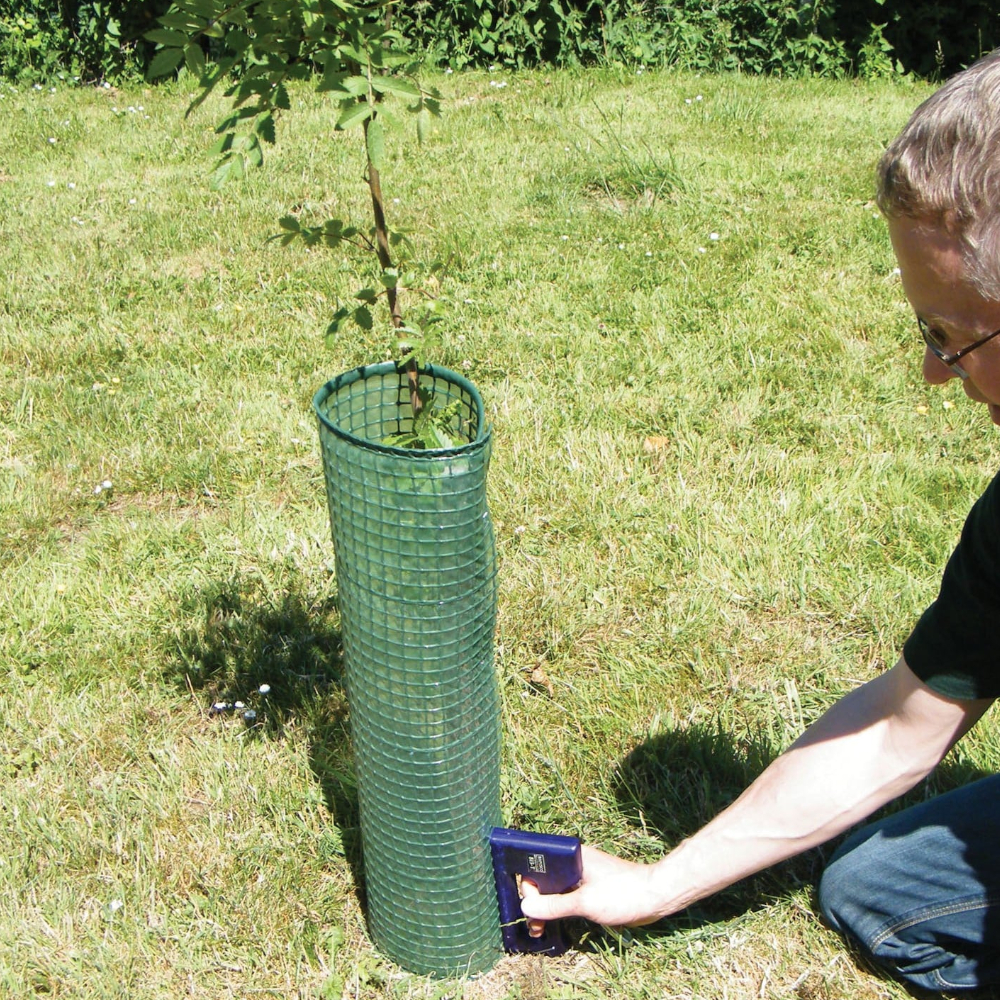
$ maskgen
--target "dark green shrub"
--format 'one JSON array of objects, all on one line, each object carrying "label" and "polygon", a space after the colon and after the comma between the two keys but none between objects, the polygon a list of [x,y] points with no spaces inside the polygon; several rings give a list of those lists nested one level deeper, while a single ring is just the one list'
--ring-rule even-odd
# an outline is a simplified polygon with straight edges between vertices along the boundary
[{"label": "dark green shrub", "polygon": [[840,0],[836,5],[837,27],[849,49],[857,53],[873,25],[880,25],[886,42],[892,47],[892,56],[904,70],[926,77],[944,78],[968,65],[981,55],[1000,45],[1000,7],[991,0],[966,0],[962,3],[921,0]]},{"label": "dark green shrub", "polygon": [[516,4],[498,0],[419,0],[396,12],[396,26],[434,62],[460,68],[493,64],[516,67],[548,63],[565,64],[595,60],[599,53],[594,50],[594,33],[587,28],[588,8],[595,4],[576,5],[555,0],[525,0]]},{"label": "dark green shrub", "polygon": [[0,67],[4,76],[10,79],[50,79],[60,75],[78,77],[85,81],[114,80],[141,75],[155,48],[141,38],[170,4],[161,0],[85,0],[79,3],[68,0],[0,0]]},{"label": "dark green shrub", "polygon": [[516,4],[507,0],[420,0],[397,11],[397,24],[404,34],[434,62],[460,67],[492,64],[518,67],[545,63],[567,65],[607,62],[651,65],[668,64],[708,70],[727,69],[788,74],[815,73],[838,74],[848,71],[852,59],[838,36],[832,0],[621,0],[524,0]]},{"label": "dark green shrub", "polygon": [[11,79],[51,77],[64,67],[63,57],[69,46],[69,35],[63,27],[56,6],[50,3],[35,3],[28,0],[0,0],[0,61],[4,75]]},{"label": "dark green shrub", "polygon": [[989,0],[967,0],[961,3],[938,0],[637,0],[522,0],[418,0],[397,10],[397,26],[435,62],[460,67],[496,64],[517,67],[547,63],[567,65],[606,62],[677,65],[705,70],[739,69],[750,73],[840,75],[852,72],[870,76],[903,71],[923,76],[948,76],[1000,44],[1000,7]]},{"label": "dark green shrub", "polygon": [[713,0],[699,3],[693,0],[659,3],[661,22],[673,39],[670,48],[671,62],[704,69],[738,69],[745,72],[781,75],[844,75],[850,68],[850,56],[838,35],[832,0]]},{"label": "dark green shrub", "polygon": [[[1000,5],[987,0],[787,0],[414,0],[392,6],[395,27],[434,64],[456,67],[617,64],[654,66],[669,65],[708,71],[733,70],[754,73],[882,76],[903,71],[931,77],[948,76],[1000,43]],[[0,0],[0,72],[7,78],[45,79],[60,74],[78,76],[85,80],[120,79],[147,71],[153,47],[141,38],[170,4],[165,0]]]}]

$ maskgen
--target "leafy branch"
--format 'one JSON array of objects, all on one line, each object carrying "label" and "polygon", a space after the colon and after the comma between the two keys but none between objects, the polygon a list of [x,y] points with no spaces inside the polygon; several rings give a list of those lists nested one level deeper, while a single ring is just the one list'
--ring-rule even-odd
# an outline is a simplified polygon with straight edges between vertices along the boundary
[{"label": "leafy branch", "polygon": [[431,117],[440,115],[440,93],[421,87],[415,76],[417,65],[400,34],[392,29],[389,2],[344,0],[176,0],[147,37],[160,45],[148,71],[151,79],[184,70],[198,81],[199,91],[186,111],[191,115],[224,80],[231,109],[216,126],[218,138],[211,150],[219,157],[210,181],[214,190],[264,164],[264,146],[276,142],[276,126],[282,114],[291,110],[288,86],[292,81],[313,80],[318,93],[329,93],[337,102],[336,130],[362,128],[365,148],[365,179],[369,190],[374,226],[367,232],[336,219],[317,227],[302,226],[291,214],[280,220],[281,233],[274,237],[286,245],[301,238],[307,246],[344,244],[377,257],[379,288],[362,288],[356,295],[359,306],[338,308],[327,329],[327,340],[337,335],[347,320],[368,331],[374,327],[372,307],[384,298],[400,354],[397,364],[406,370],[415,425],[431,398],[419,385],[419,368],[440,315],[433,295],[408,322],[404,319],[400,292],[411,286],[414,275],[405,273],[392,253],[406,239],[388,228],[381,176],[386,163],[385,99],[391,97],[415,119],[418,141],[424,142]]}]

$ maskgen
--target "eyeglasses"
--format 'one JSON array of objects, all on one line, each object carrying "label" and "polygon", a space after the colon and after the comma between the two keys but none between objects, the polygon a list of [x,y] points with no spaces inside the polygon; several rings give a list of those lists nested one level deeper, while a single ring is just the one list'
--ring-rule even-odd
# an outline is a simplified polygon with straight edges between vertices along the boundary
[{"label": "eyeglasses", "polygon": [[984,344],[1000,335],[1000,329],[957,351],[949,353],[944,350],[943,338],[941,333],[930,326],[924,319],[917,317],[917,322],[923,341],[927,347],[941,363],[948,367],[963,379],[968,378],[968,374],[962,366],[958,364],[961,359]]}]

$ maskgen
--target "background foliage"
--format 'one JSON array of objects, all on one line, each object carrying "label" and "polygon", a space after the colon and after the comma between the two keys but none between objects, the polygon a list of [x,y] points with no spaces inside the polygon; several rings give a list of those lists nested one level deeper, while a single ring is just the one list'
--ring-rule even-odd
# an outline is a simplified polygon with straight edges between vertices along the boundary
[{"label": "background foliage", "polygon": [[154,45],[142,40],[143,33],[153,27],[156,17],[165,12],[170,3],[160,0],[0,0],[0,64],[2,75],[10,79],[51,79],[60,74],[80,77],[85,80],[114,80],[141,75],[152,56]]},{"label": "background foliage", "polygon": [[[933,77],[951,74],[1000,43],[1000,11],[986,0],[918,0],[657,0],[417,0],[394,9],[396,25],[434,63],[458,68],[496,64],[512,67],[584,65],[609,62],[785,75],[858,75],[869,78],[904,72]],[[164,0],[0,0],[0,65],[6,78],[49,78],[62,71],[89,80],[118,79],[146,71],[153,49],[141,36],[170,5]]]}]

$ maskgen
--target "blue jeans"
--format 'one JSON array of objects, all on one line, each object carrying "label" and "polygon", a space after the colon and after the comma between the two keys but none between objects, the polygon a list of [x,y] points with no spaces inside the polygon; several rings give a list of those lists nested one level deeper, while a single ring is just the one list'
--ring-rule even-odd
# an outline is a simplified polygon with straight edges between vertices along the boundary
[{"label": "blue jeans", "polygon": [[854,833],[834,854],[820,883],[820,905],[827,920],[875,961],[916,986],[937,991],[956,991],[1000,983],[1000,776],[991,776],[883,819]]}]

